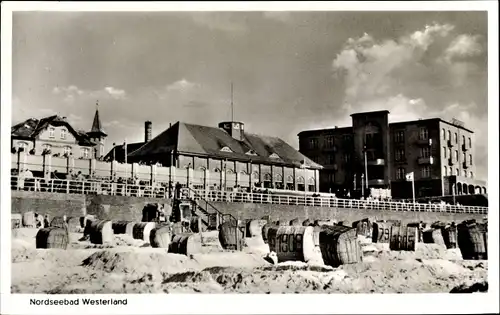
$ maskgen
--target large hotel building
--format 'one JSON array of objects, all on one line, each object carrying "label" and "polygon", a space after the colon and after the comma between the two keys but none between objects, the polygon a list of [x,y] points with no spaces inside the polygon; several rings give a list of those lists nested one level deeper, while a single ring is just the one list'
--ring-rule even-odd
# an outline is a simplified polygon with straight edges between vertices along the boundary
[{"label": "large hotel building", "polygon": [[[361,185],[366,186],[366,177],[370,188],[389,188],[393,198],[412,198],[412,183],[406,180],[406,174],[414,173],[415,197],[421,197],[486,193],[486,182],[475,179],[475,165],[474,136],[473,131],[466,128],[458,121],[448,122],[438,118],[392,123],[388,122],[389,110],[351,114],[353,127],[301,131],[299,135],[299,151],[323,167],[320,171],[320,190],[324,192],[336,192],[341,195],[347,191],[358,196],[361,192]],[[365,188],[365,194],[369,191]]]}]

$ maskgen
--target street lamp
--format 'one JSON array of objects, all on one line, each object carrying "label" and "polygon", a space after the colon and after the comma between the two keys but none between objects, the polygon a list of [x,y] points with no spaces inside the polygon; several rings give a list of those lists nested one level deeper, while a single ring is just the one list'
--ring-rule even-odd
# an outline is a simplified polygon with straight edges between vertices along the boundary
[{"label": "street lamp", "polygon": [[361,174],[361,190],[362,196],[364,199],[364,174]]},{"label": "street lamp", "polygon": [[302,161],[301,162],[301,166],[299,166],[303,169],[304,181],[304,208],[306,205],[306,182],[307,184],[306,179],[306,161],[304,160]]}]

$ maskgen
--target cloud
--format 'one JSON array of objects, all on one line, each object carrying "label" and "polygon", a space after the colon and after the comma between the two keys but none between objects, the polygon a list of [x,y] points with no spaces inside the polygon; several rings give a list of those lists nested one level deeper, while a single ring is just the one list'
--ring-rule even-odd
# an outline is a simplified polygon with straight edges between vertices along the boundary
[{"label": "cloud", "polygon": [[275,20],[280,22],[285,23],[290,21],[292,17],[291,12],[285,11],[268,11],[263,13],[263,16],[268,19]]},{"label": "cloud", "polygon": [[104,89],[112,98],[117,99],[123,99],[127,96],[126,95],[125,91],[121,89],[117,89],[112,87],[105,87]]},{"label": "cloud", "polygon": [[212,30],[216,30],[220,31],[241,33],[247,30],[247,26],[245,20],[242,20],[240,15],[229,12],[196,12],[191,15],[192,20],[197,24],[201,26],[207,27]]},{"label": "cloud", "polygon": [[107,99],[109,98],[117,100],[121,100],[126,99],[127,95],[125,90],[120,89],[109,86],[99,90],[87,90],[81,89],[74,85],[69,85],[71,86],[63,87],[57,86],[52,89],[52,94],[62,97],[62,100],[66,103],[72,104],[79,98],[88,98]]},{"label": "cloud", "polygon": [[[478,159],[483,161],[487,160],[487,112],[484,104],[478,104],[472,101],[464,101],[464,88],[470,91],[481,90],[473,75],[482,75],[479,64],[472,62],[454,59],[475,56],[482,52],[477,36],[451,36],[455,26],[447,24],[435,24],[394,39],[379,40],[366,33],[358,38],[349,38],[342,49],[333,60],[332,65],[337,84],[343,87],[343,104],[338,115],[342,120],[334,123],[345,125],[351,125],[350,113],[380,110],[390,110],[390,122],[424,119],[439,117],[449,121],[454,118],[464,121],[467,127],[476,132]],[[479,167],[477,171],[486,179],[488,171]],[[462,100],[457,99],[460,93]]]},{"label": "cloud", "polygon": [[191,82],[185,79],[181,79],[166,86],[166,91],[186,91],[191,90],[199,86],[198,84]]},{"label": "cloud", "polygon": [[85,92],[74,85],[71,85],[66,87],[61,87],[57,86],[53,88],[52,93],[58,95],[62,94],[71,95],[81,95]]},{"label": "cloud", "polygon": [[426,25],[424,30],[415,32],[408,37],[404,37],[401,42],[419,47],[422,49],[427,50],[431,44],[435,41],[436,38],[442,37],[446,37],[454,28],[454,26],[449,24],[438,24],[436,23],[432,25]]},{"label": "cloud", "polygon": [[451,43],[444,53],[444,59],[449,62],[454,58],[464,58],[478,56],[483,52],[483,46],[479,43],[480,37],[479,35],[472,36],[470,35],[463,34],[456,37]]},{"label": "cloud", "polygon": [[380,41],[375,40],[372,36],[366,33],[358,38],[348,38],[342,50],[333,61],[333,69],[336,76],[345,86],[345,93],[344,102],[350,105],[349,109],[362,108],[373,106],[382,106],[397,105],[393,100],[398,99],[410,105],[409,101],[412,97],[405,95],[415,82],[409,82],[410,79],[415,81],[412,76],[426,70],[423,61],[431,46],[437,39],[447,37],[454,27],[447,24],[435,24],[431,26],[427,25],[423,30],[419,30],[395,40],[391,39]]}]

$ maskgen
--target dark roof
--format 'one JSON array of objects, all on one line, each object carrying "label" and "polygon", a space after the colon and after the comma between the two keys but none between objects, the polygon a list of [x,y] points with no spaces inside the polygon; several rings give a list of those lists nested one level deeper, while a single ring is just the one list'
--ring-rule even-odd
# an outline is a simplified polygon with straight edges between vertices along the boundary
[{"label": "dark roof", "polygon": [[[106,155],[103,160],[106,161],[112,161],[113,159],[113,150],[115,150],[114,155],[114,160],[115,160],[119,162],[124,162],[125,158],[125,153],[124,146],[123,144],[121,145],[115,145]],[[127,143],[127,156],[132,152],[138,149],[146,143],[144,142],[139,142],[137,143]]]},{"label": "dark roof", "polygon": [[[403,126],[411,124],[425,123],[430,122],[442,122],[455,127],[465,130],[469,132],[474,133],[473,131],[462,126],[456,125],[440,118],[430,118],[428,119],[423,119],[408,121],[397,122],[389,123],[389,126]],[[341,128],[331,128],[311,130],[305,130],[298,133],[298,136],[307,135],[312,135],[320,133],[324,133],[329,132],[336,133],[348,131],[352,131],[352,127],[343,127]],[[356,113],[352,115],[357,115]]]},{"label": "dark roof", "polygon": [[86,134],[76,130],[69,124],[65,118],[57,115],[46,117],[39,120],[35,118],[31,118],[24,121],[15,125],[11,129],[11,136],[15,138],[31,139],[35,139],[41,132],[47,129],[49,125],[51,125],[56,127],[61,126],[65,126],[68,130],[77,140],[80,145],[89,146],[93,146],[96,144],[92,143]]},{"label": "dark roof", "polygon": [[422,119],[410,121],[396,122],[388,124],[391,125],[403,125],[414,124],[430,122],[442,122],[455,127],[458,128],[465,130],[469,132],[474,133],[475,132],[471,130],[459,125],[454,124],[440,118],[431,118],[427,119]]},{"label": "dark roof", "polygon": [[101,122],[99,116],[99,112],[97,108],[96,110],[92,126],[90,132],[87,134],[94,134],[103,136],[107,136],[107,135],[103,130]]},{"label": "dark roof", "polygon": [[351,116],[367,115],[372,115],[383,114],[387,114],[391,113],[387,110],[381,110],[377,111],[361,112],[351,114],[350,116],[353,117]]},{"label": "dark roof", "polygon": [[346,133],[347,132],[352,133],[352,127],[337,127],[333,128],[320,129],[312,130],[308,130],[302,131],[298,133],[298,136],[312,134],[323,133],[342,134]]},{"label": "dark roof", "polygon": [[[131,152],[128,156],[132,159],[139,161],[143,160],[150,162],[155,156],[163,155],[175,149],[178,153],[199,156],[207,156],[218,159],[226,159],[244,161],[251,161],[257,163],[300,167],[301,161],[305,161],[310,168],[322,169],[320,165],[307,158],[280,138],[244,133],[243,141],[239,141],[230,136],[227,132],[220,128],[211,127],[178,122],[166,130],[134,152]],[[225,152],[220,150],[225,147],[229,148],[233,152]],[[278,154],[279,158],[269,158],[272,153]],[[250,155],[246,153],[252,151],[257,155]]]}]

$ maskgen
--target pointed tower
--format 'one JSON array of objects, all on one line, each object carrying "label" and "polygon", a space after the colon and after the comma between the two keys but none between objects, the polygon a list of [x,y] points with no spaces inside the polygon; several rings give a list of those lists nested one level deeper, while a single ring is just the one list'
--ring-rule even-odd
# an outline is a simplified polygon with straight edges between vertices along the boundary
[{"label": "pointed tower", "polygon": [[96,110],[93,122],[91,129],[87,134],[90,138],[92,142],[96,143],[96,145],[93,156],[94,158],[98,159],[104,156],[104,151],[105,139],[107,135],[103,130],[99,115],[98,107],[99,105],[97,101],[96,106]]}]

